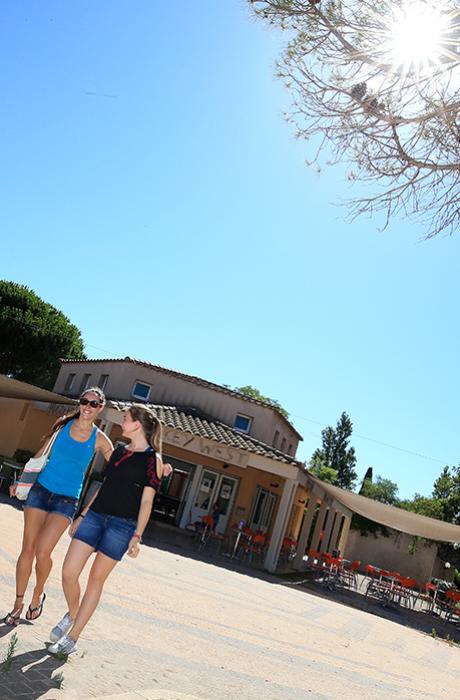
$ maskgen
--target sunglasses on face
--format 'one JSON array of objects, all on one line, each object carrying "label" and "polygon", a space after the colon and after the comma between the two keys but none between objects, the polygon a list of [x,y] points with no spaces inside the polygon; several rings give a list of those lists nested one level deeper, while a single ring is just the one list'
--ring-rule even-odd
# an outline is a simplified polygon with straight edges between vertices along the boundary
[{"label": "sunglasses on face", "polygon": [[85,406],[89,405],[93,408],[98,408],[101,404],[99,401],[95,400],[89,400],[85,398],[80,398],[79,400],[79,404],[83,406]]}]

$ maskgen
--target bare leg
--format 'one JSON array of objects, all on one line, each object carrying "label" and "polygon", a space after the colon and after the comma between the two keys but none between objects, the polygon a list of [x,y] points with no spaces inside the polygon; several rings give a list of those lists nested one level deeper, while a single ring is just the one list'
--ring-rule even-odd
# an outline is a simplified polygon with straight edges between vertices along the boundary
[{"label": "bare leg", "polygon": [[62,575],[62,583],[70,617],[75,621],[80,604],[80,592],[79,577],[86,563],[93,552],[94,548],[87,544],[79,540],[74,539],[71,543],[63,564]]},{"label": "bare leg", "polygon": [[97,607],[102,591],[105,582],[108,576],[118,562],[118,561],[106,556],[100,552],[98,552],[91,568],[85,593],[82,599],[73,627],[69,633],[69,637],[76,641]]},{"label": "bare leg", "polygon": [[[24,525],[22,547],[21,552],[18,558],[16,568],[16,594],[23,597],[26,591],[31,573],[33,562],[35,555],[37,541],[47,516],[47,512],[27,506],[24,510]],[[16,611],[24,605],[22,599],[18,598],[12,610]]]},{"label": "bare leg", "polygon": [[[68,528],[70,523],[68,518],[62,515],[51,513],[47,516],[41,532],[36,544],[36,584],[30,605],[32,609],[39,605],[41,596],[46,582],[51,571],[52,565],[51,555],[57,543],[66,529]],[[30,619],[35,619],[33,613]]]}]

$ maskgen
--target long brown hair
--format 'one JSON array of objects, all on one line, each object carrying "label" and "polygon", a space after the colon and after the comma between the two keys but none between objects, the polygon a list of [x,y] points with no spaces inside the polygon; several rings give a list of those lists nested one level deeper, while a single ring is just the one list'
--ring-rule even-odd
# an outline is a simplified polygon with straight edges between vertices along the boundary
[{"label": "long brown hair", "polygon": [[[45,439],[49,439],[54,433],[62,428],[74,419],[78,419],[80,416],[80,408],[79,410],[70,414],[63,416],[56,421],[53,425],[51,430],[49,434],[45,436]],[[98,387],[91,387],[83,391],[79,398],[83,397],[89,393],[93,393],[97,395],[102,405],[105,405],[106,399],[104,392]]]},{"label": "long brown hair", "polygon": [[162,427],[160,422],[152,410],[141,404],[132,404],[128,410],[130,412],[132,419],[140,422],[146,438],[151,447],[157,452],[161,454],[162,446]]}]

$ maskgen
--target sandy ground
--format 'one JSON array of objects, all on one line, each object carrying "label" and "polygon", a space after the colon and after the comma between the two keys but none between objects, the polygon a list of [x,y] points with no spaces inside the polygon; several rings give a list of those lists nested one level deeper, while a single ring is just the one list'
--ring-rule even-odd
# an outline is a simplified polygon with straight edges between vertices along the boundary
[{"label": "sandy ground", "polygon": [[[137,560],[126,559],[116,568],[106,586],[102,602],[79,642],[78,652],[66,663],[48,656],[45,645],[50,629],[66,609],[60,585],[60,568],[68,542],[64,537],[55,552],[55,564],[47,588],[47,600],[43,616],[33,624],[23,621],[16,630],[18,642],[11,670],[0,672],[0,700],[50,698],[57,700],[95,698],[123,700],[302,700],[309,698],[440,700],[458,692],[460,677],[460,649],[400,624],[315,596],[297,586],[285,586],[273,577],[259,578],[145,545]],[[0,502],[0,615],[10,610],[14,583],[14,565],[21,541],[22,512]],[[0,624],[0,657],[5,655],[12,631]]]}]

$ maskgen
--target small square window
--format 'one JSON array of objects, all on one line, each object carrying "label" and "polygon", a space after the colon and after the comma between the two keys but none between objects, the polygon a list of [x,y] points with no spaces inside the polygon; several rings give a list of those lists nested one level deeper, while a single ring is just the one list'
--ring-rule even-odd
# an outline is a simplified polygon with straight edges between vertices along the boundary
[{"label": "small square window", "polygon": [[64,389],[64,391],[69,392],[71,389],[75,379],[76,375],[75,373],[70,373],[67,378]]},{"label": "small square window", "polygon": [[98,382],[98,386],[103,392],[105,389],[108,381],[109,375],[107,374],[101,374],[101,375]]},{"label": "small square window", "polygon": [[85,391],[88,387],[89,385],[89,381],[91,377],[91,373],[86,373],[88,374],[84,374],[80,385],[80,394]]},{"label": "small square window", "polygon": [[132,394],[133,397],[146,401],[149,399],[151,388],[151,386],[142,382],[136,381],[133,387]]},{"label": "small square window", "polygon": [[245,433],[249,433],[251,428],[252,418],[241,414],[237,414],[235,418],[234,425],[235,429]]}]

